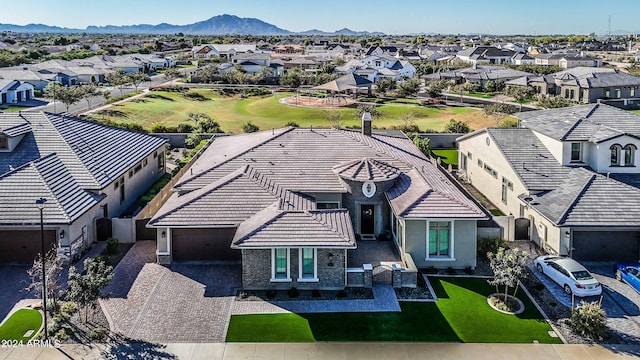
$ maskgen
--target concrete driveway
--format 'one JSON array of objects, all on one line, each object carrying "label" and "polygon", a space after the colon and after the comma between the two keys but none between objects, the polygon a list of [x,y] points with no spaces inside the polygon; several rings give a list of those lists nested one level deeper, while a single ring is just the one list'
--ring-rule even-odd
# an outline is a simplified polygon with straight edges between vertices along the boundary
[{"label": "concrete driveway", "polygon": [[113,330],[122,335],[134,339],[151,342],[224,342],[232,307],[235,290],[241,286],[241,268],[239,264],[228,265],[210,264],[203,265],[185,264],[162,266],[155,263],[155,241],[141,241],[136,243],[116,268],[113,281],[110,287],[111,299],[101,301],[101,306]]}]

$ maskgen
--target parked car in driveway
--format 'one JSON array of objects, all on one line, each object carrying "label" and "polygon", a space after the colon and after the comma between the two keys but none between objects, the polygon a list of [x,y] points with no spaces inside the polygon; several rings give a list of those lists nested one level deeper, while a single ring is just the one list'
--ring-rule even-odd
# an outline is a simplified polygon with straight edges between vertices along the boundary
[{"label": "parked car in driveway", "polygon": [[640,263],[633,264],[629,264],[617,263],[615,271],[615,276],[617,280],[622,281],[626,283],[639,293],[640,293]]},{"label": "parked car in driveway", "polygon": [[589,272],[586,268],[576,261],[570,258],[545,255],[537,257],[534,261],[537,270],[544,274],[562,287],[567,294],[573,294],[580,297],[600,295],[602,291],[601,285]]}]

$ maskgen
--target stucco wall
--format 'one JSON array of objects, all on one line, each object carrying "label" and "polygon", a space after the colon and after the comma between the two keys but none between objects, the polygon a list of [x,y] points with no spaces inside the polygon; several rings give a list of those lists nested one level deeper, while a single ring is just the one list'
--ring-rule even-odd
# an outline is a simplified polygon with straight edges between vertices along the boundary
[{"label": "stucco wall", "polygon": [[[451,267],[455,268],[476,267],[476,244],[477,234],[476,221],[466,220],[455,220],[453,231],[454,235],[453,244],[453,259],[427,259],[426,224],[426,220],[405,220],[405,233],[406,237],[405,246],[405,252],[410,254],[417,267],[421,268],[426,267],[431,267],[444,268]],[[432,221],[439,221],[435,219]]]},{"label": "stucco wall", "polygon": [[[290,281],[284,282],[271,282],[272,264],[272,249],[242,250],[242,271],[243,287],[246,289],[288,289],[295,287],[298,289],[341,289],[345,287],[345,251],[337,249],[317,249],[317,273],[318,281],[314,282],[298,281],[299,273],[299,248],[290,248],[289,255]],[[332,254],[331,264],[334,266],[329,266],[329,254]]]}]

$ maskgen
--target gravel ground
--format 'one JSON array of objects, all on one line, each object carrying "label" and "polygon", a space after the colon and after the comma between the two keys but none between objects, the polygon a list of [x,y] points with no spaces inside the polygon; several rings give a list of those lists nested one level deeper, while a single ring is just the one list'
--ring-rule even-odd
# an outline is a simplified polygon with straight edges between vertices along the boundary
[{"label": "gravel ground", "polygon": [[291,301],[314,300],[353,300],[374,299],[373,293],[373,289],[357,288],[347,287],[344,291],[328,290],[320,290],[316,291],[310,290],[297,290],[297,296],[290,296],[289,290],[275,290],[271,291],[263,290],[243,290],[238,292],[234,301]]}]

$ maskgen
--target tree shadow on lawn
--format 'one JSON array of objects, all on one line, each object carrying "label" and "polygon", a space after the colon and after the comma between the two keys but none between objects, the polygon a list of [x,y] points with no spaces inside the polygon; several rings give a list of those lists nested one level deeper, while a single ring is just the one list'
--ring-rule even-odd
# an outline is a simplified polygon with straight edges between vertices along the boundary
[{"label": "tree shadow on lawn", "polygon": [[155,93],[151,93],[151,94],[146,95],[146,98],[156,99],[160,100],[171,101],[171,102],[175,101],[175,100],[169,97],[159,94]]}]

